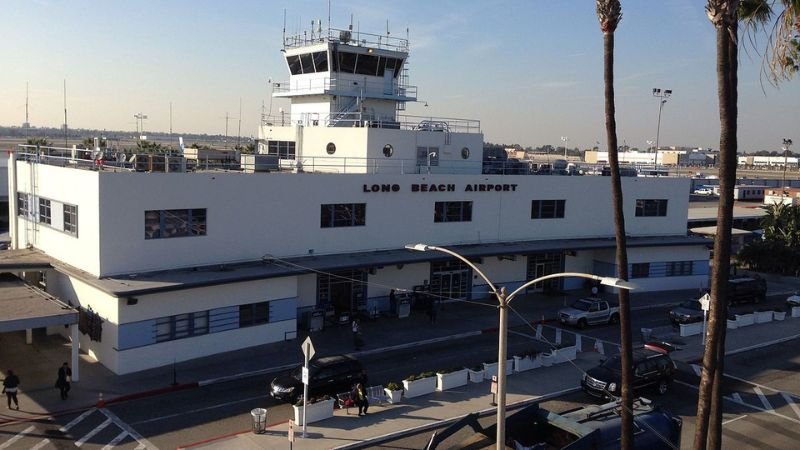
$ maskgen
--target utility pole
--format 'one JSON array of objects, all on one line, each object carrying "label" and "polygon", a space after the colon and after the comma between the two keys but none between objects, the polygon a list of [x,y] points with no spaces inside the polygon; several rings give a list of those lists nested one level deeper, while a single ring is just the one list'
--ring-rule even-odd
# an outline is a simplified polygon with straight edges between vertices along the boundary
[{"label": "utility pole", "polygon": [[788,159],[789,149],[792,144],[792,140],[784,137],[783,142],[783,147],[782,147],[784,154],[784,164],[783,171],[782,190],[785,195],[787,193],[786,186],[786,172],[788,164]]},{"label": "utility pole", "polygon": [[242,108],[242,100],[240,96],[239,103],[239,111],[238,126],[237,147],[238,148],[240,147],[241,137],[241,128]]},{"label": "utility pole", "polygon": [[65,144],[65,148],[69,148],[68,141],[68,125],[67,114],[66,93],[66,80],[64,80],[64,118],[65,116],[64,123],[64,132]]}]

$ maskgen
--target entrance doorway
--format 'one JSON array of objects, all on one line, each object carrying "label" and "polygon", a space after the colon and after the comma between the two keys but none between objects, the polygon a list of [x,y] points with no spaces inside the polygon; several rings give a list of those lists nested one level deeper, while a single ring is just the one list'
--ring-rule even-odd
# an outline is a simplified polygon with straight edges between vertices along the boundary
[{"label": "entrance doorway", "polygon": [[359,311],[366,310],[366,292],[367,272],[363,270],[349,270],[333,273],[319,274],[317,278],[318,284],[318,306],[326,308],[333,308],[337,314],[348,313],[352,315]]},{"label": "entrance doorway", "polygon": [[460,261],[447,261],[443,262],[431,262],[431,293],[437,298],[468,299],[471,293],[471,287],[472,271],[467,265]]},{"label": "entrance doorway", "polygon": [[[526,279],[531,280],[551,274],[564,272],[564,259],[562,253],[550,252],[548,253],[541,253],[528,255]],[[528,292],[542,292],[553,291],[561,289],[563,285],[563,279],[559,278],[555,278],[534,284],[527,289]]]}]

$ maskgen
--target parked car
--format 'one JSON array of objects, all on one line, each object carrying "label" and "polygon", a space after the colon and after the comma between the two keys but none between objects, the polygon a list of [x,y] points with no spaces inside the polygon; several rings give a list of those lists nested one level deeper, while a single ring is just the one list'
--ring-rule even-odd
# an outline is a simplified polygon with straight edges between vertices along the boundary
[{"label": "parked car", "polygon": [[570,307],[561,309],[557,312],[560,323],[576,326],[582,329],[588,325],[609,323],[610,324],[618,323],[619,319],[619,308],[618,304],[609,302],[598,298],[582,298],[573,303]]},{"label": "parked car", "polygon": [[[633,351],[634,372],[633,377],[633,388],[635,392],[647,387],[655,387],[659,395],[667,394],[677,367],[669,355],[668,347],[659,347],[648,345]],[[581,381],[581,387],[587,394],[599,398],[614,399],[621,396],[621,356],[617,354],[607,359],[597,366],[588,370],[584,375]]]},{"label": "parked car", "polygon": [[[348,391],[360,380],[364,369],[361,363],[354,358],[344,355],[317,358],[309,362],[309,396],[330,395]],[[278,400],[294,403],[303,395],[302,366],[298,366],[288,374],[276,377],[270,384],[269,395]]]},{"label": "parked car", "polygon": [[698,322],[702,322],[704,315],[700,301],[695,299],[691,299],[680,303],[677,307],[675,307],[669,311],[670,322],[675,326],[679,326],[681,324],[688,324]]},{"label": "parked car", "polygon": [[[539,404],[535,403],[509,415],[506,421],[506,437],[513,443],[512,447],[534,449],[616,450],[620,447],[621,425],[621,399],[602,405],[591,405],[557,413],[541,408]],[[633,401],[633,413],[635,424],[632,447],[637,450],[669,450],[681,448],[682,418],[654,405],[648,399],[640,398]],[[495,448],[496,424],[484,429],[474,416],[470,415],[432,436],[427,449],[434,450],[448,438],[465,426],[471,426],[475,433],[456,445],[445,445],[449,448]]]},{"label": "parked car", "polygon": [[728,304],[733,305],[739,303],[759,303],[765,300],[767,289],[766,279],[756,276],[754,277],[741,277],[729,279],[728,284]]},{"label": "parked car", "polygon": [[786,299],[786,302],[787,306],[792,307],[796,307],[800,306],[800,293],[795,293],[794,295],[790,296]]}]

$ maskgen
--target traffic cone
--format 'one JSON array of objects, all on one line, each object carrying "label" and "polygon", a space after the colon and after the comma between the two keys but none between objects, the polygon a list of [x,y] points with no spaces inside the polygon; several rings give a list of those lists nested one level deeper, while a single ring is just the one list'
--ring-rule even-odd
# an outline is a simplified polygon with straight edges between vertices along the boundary
[{"label": "traffic cone", "polygon": [[96,404],[97,409],[98,408],[101,408],[105,407],[105,401],[104,401],[102,392],[101,391],[98,395],[98,400]]}]

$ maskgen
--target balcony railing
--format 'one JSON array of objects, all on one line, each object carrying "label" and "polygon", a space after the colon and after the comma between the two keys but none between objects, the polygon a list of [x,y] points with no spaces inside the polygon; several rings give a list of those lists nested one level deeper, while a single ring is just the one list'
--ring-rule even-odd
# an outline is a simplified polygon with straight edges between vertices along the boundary
[{"label": "balcony railing", "polygon": [[284,38],[284,48],[291,49],[328,42],[357,46],[362,46],[395,51],[408,52],[409,48],[408,39],[400,38],[389,35],[383,35],[359,32],[354,32],[350,30],[333,28],[317,31],[306,31],[301,34],[286,36]]},{"label": "balcony railing", "polygon": [[417,87],[400,83],[398,78],[388,89],[382,80],[366,80],[355,81],[350,79],[344,80],[328,77],[324,78],[294,79],[290,82],[278,82],[272,84],[273,94],[278,97],[283,97],[289,95],[306,95],[327,94],[345,96],[376,98],[396,98],[406,101],[417,101]]}]

